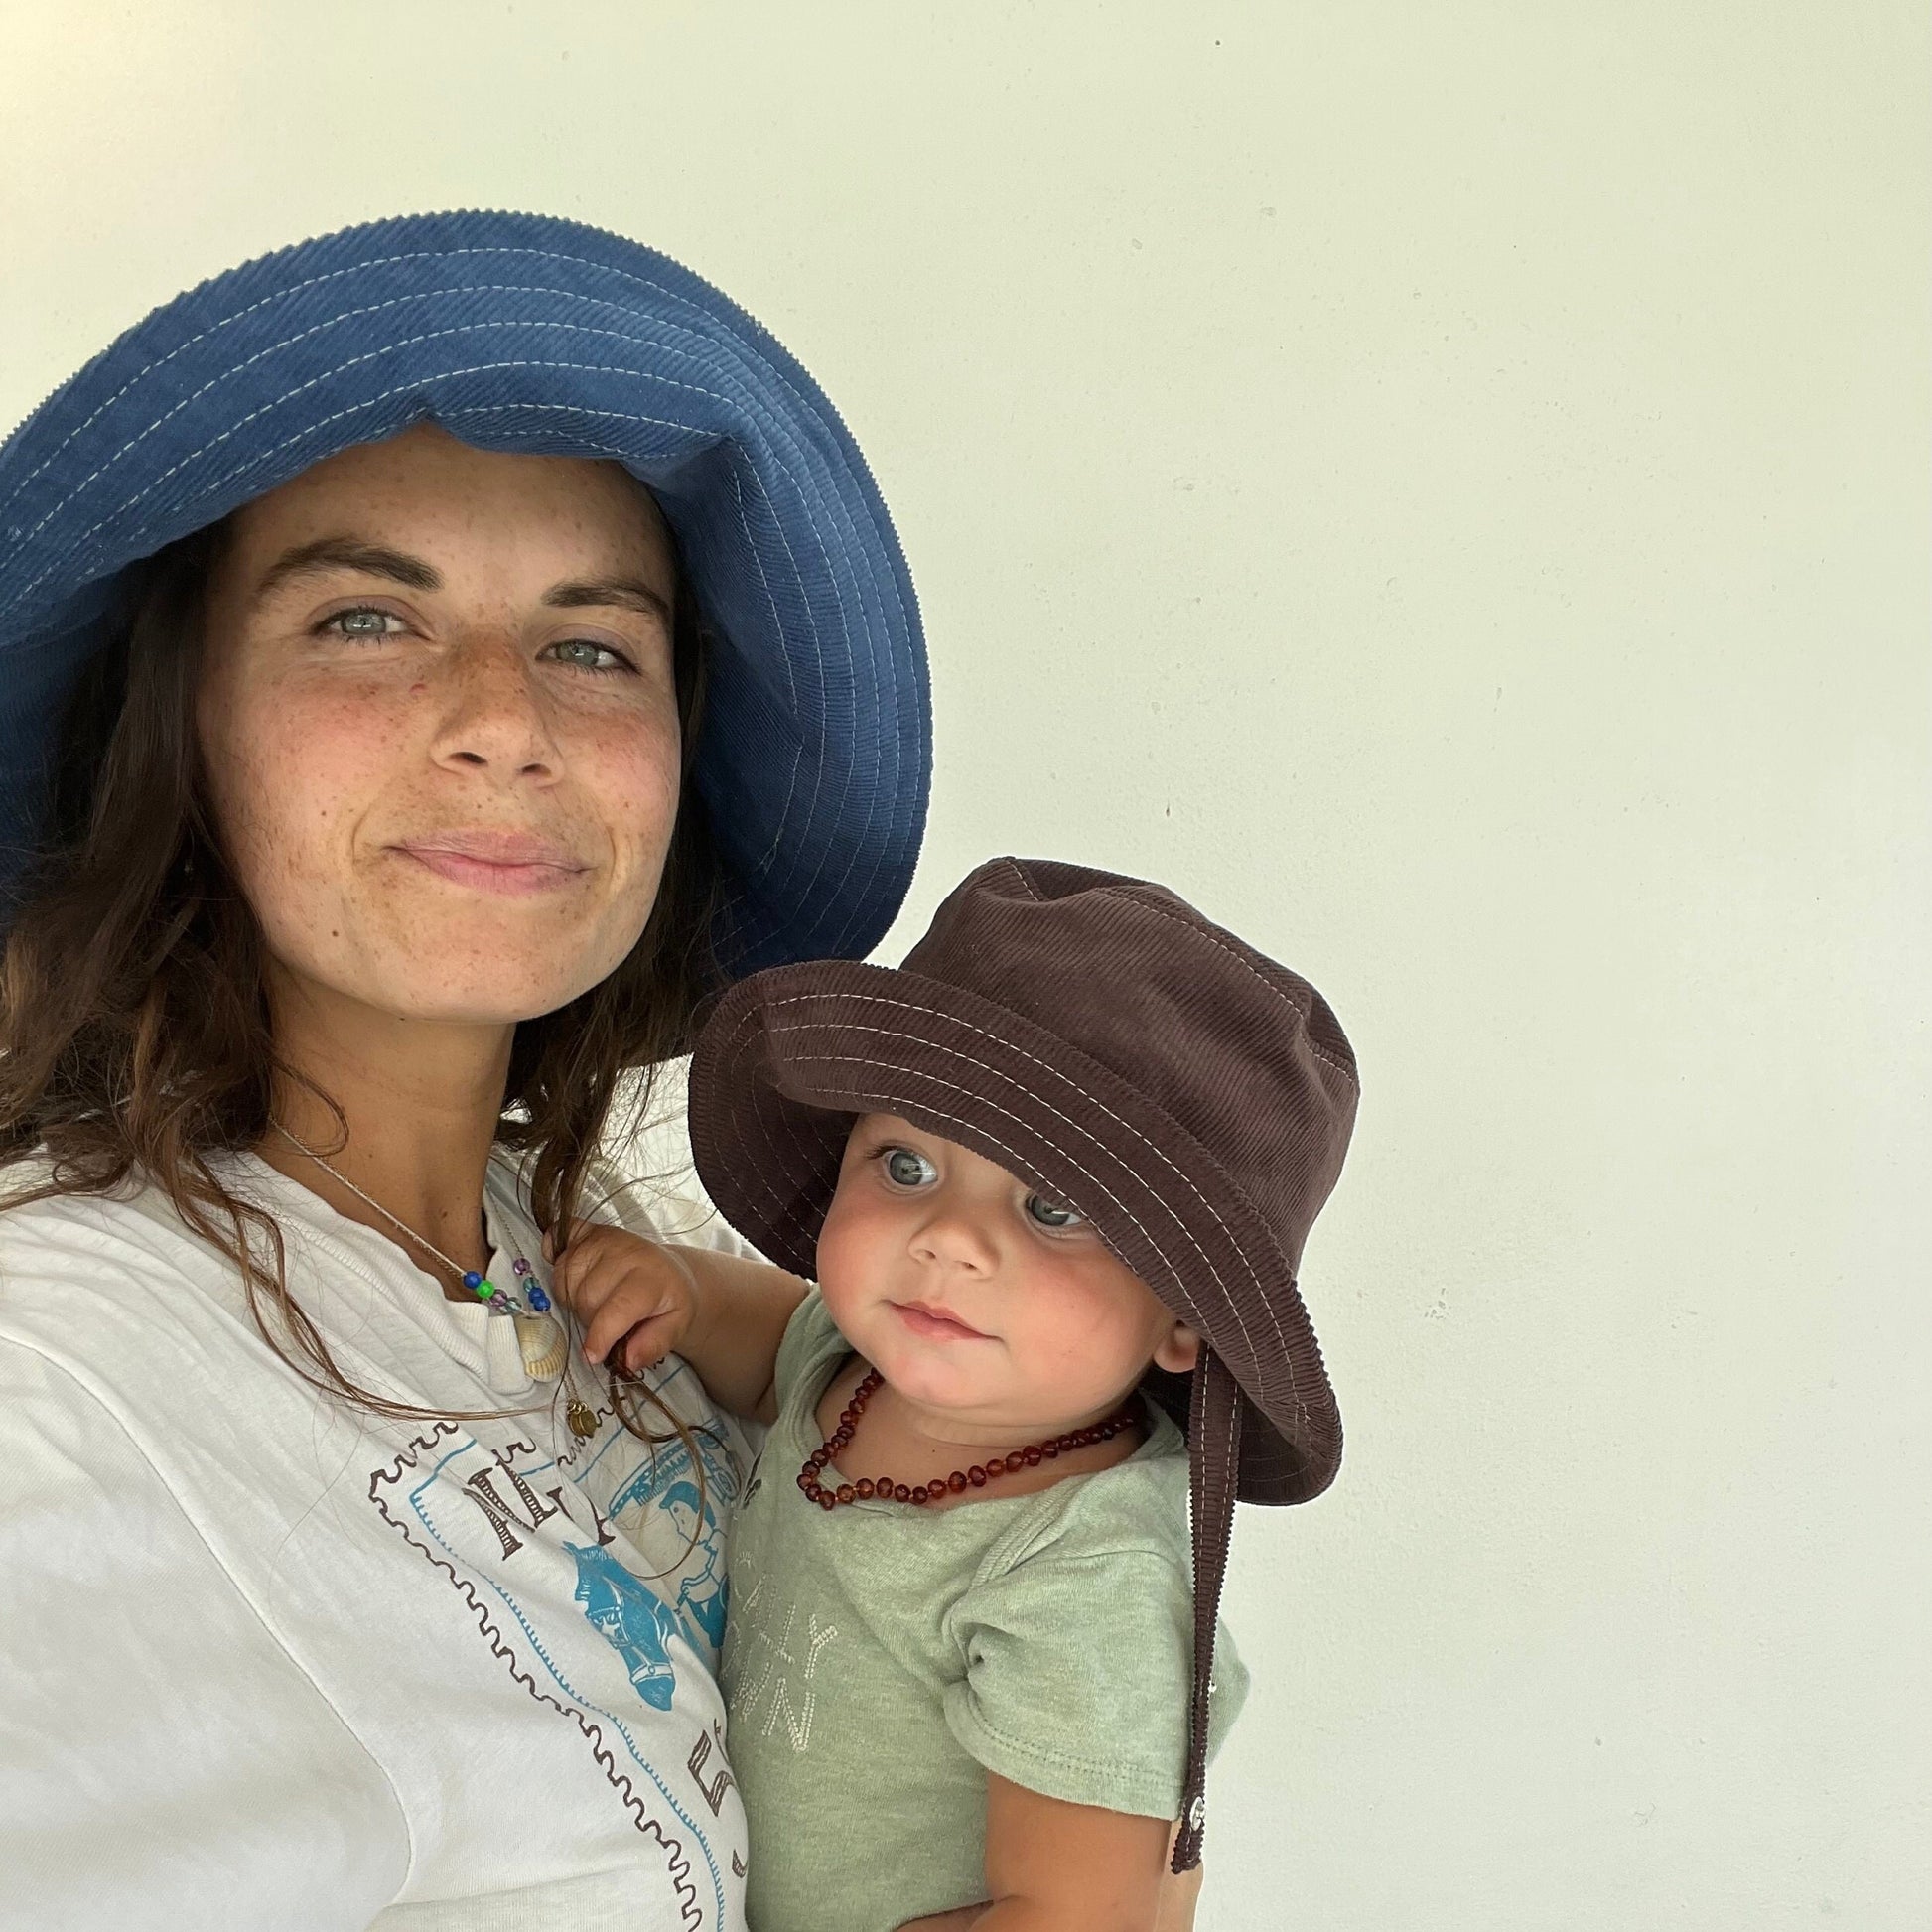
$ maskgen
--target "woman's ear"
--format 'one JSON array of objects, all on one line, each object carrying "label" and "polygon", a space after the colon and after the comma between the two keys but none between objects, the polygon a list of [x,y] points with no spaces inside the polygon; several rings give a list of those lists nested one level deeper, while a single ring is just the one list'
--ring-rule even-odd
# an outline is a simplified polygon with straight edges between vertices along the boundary
[{"label": "woman's ear", "polygon": [[1157,1346],[1153,1358],[1155,1366],[1173,1373],[1189,1373],[1197,1366],[1200,1350],[1200,1339],[1196,1331],[1183,1322],[1175,1321]]}]

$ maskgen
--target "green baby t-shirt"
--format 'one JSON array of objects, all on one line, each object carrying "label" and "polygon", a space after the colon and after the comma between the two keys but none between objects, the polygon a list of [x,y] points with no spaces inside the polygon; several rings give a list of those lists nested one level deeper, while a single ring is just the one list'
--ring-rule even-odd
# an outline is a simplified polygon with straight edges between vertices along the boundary
[{"label": "green baby t-shirt", "polygon": [[[827,1511],[806,1501],[794,1477],[819,1442],[814,1405],[850,1351],[814,1290],[789,1324],[777,1361],[778,1415],[733,1519],[729,1546],[730,1607],[721,1674],[729,1709],[728,1753],[751,1820],[747,1911],[751,1932],[890,1932],[905,1920],[983,1900],[986,1772],[1066,1801],[1169,1820],[1177,1816],[1186,1745],[1193,1629],[1186,1444],[1173,1422],[1156,1413],[1147,1439],[1125,1462],[1031,1495],[988,1498],[940,1512],[874,1500]],[[1245,1697],[1247,1678],[1224,1628],[1216,1642],[1209,1749],[1217,1748]]]}]

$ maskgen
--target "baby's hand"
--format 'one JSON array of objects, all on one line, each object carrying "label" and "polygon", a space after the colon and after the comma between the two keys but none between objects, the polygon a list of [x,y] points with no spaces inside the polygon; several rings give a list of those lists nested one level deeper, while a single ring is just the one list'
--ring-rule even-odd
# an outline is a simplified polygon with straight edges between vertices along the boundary
[{"label": "baby's hand", "polygon": [[[674,1251],[608,1224],[579,1222],[563,1258],[554,1264],[552,1294],[575,1313],[583,1330],[583,1351],[592,1364],[611,1358],[613,1367],[631,1375],[662,1360],[683,1338],[695,1311],[695,1288],[691,1275]],[[552,1253],[554,1237],[545,1237],[546,1257]]]}]

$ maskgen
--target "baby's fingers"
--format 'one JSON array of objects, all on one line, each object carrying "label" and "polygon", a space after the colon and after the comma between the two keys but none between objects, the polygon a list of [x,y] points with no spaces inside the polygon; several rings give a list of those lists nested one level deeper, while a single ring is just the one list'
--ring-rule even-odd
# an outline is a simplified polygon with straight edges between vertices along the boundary
[{"label": "baby's fingers", "polygon": [[590,1267],[614,1246],[627,1245],[630,1238],[605,1224],[581,1219],[573,1224],[571,1239],[560,1261],[557,1256],[557,1235],[554,1229],[543,1237],[543,1256],[558,1272],[581,1271]]},{"label": "baby's fingers", "polygon": [[674,1348],[685,1324],[678,1311],[666,1311],[634,1325],[619,1342],[613,1363],[627,1375],[634,1376],[657,1364]]},{"label": "baby's fingers", "polygon": [[659,1312],[660,1303],[657,1298],[640,1295],[628,1288],[618,1288],[601,1300],[584,1328],[582,1345],[585,1356],[594,1363],[603,1362],[617,1343],[641,1323],[648,1321]]}]

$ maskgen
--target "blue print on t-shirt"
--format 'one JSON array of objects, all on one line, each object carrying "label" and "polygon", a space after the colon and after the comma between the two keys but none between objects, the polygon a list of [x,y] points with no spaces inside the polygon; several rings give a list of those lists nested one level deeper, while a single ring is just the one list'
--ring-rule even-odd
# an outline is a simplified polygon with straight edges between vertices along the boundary
[{"label": "blue print on t-shirt", "polygon": [[[675,1603],[689,1641],[714,1671],[726,1624],[725,1537],[721,1517],[739,1491],[738,1473],[728,1449],[701,1424],[685,1440],[675,1437],[652,1444],[649,1454],[617,1482],[604,1505],[604,1514],[648,1556],[667,1595],[676,1584]],[[608,1456],[635,1450],[635,1440],[622,1430],[607,1431],[578,1481],[594,1491]],[[659,1389],[669,1389],[690,1370],[678,1361]]]},{"label": "blue print on t-shirt", "polygon": [[[640,1735],[638,1713],[615,1697],[606,1705],[577,1687],[505,1573],[534,1542],[569,1553],[577,1575],[576,1600],[591,1623],[616,1651],[637,1696],[657,1712],[672,1711],[678,1680],[667,1649],[672,1635],[684,1636],[676,1613],[605,1548],[556,1534],[563,1524],[604,1534],[595,1502],[562,1479],[556,1460],[524,1441],[492,1450],[444,1422],[402,1458],[404,1468],[416,1464],[416,1450],[448,1443],[434,1462],[418,1467],[407,1497],[413,1516],[435,1549],[448,1557],[452,1579],[486,1593],[523,1640],[516,1650],[498,1648],[515,1671],[526,1667],[547,1676],[584,1720],[588,1734],[604,1746],[614,1739],[622,1745],[622,1757],[648,1780],[689,1836],[711,1884],[711,1928],[738,1922],[726,1919],[728,1875],[690,1803],[651,1760],[645,1744],[663,1740],[648,1724]],[[593,1519],[587,1526],[573,1513],[584,1509]],[[370,1485],[372,1499],[380,1503],[380,1483]]]},{"label": "blue print on t-shirt", "polygon": [[649,1588],[604,1549],[566,1542],[564,1547],[575,1559],[579,1576],[575,1595],[587,1618],[621,1656],[633,1687],[644,1701],[660,1711],[671,1710],[675,1691],[675,1673],[667,1649],[670,1638],[678,1633],[677,1616]]},{"label": "blue print on t-shirt", "polygon": [[678,1608],[704,1631],[715,1653],[723,1644],[727,1612],[726,1579],[720,1574],[722,1539],[717,1532],[715,1514],[694,1483],[680,1480],[663,1492],[661,1507],[705,1561],[701,1570],[681,1578],[678,1587]]}]

